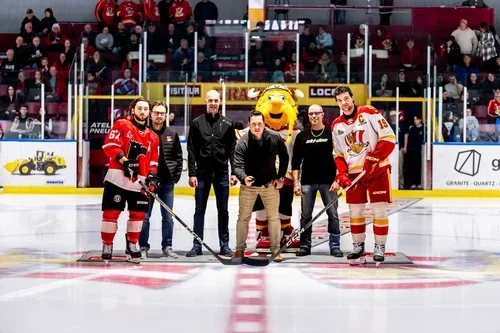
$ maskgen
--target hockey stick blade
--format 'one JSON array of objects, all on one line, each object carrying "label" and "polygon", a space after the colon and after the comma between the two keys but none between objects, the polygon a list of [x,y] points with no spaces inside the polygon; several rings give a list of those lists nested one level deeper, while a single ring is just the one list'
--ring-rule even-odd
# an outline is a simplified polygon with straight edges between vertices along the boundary
[{"label": "hockey stick blade", "polygon": [[184,228],[190,232],[192,236],[210,252],[218,261],[224,265],[241,265],[242,261],[239,259],[234,260],[231,258],[223,258],[219,255],[211,248],[195,233],[189,227],[181,218],[177,216],[173,210],[168,207],[158,196],[157,194],[149,190],[149,189],[142,180],[138,180],[139,184],[143,187],[144,191],[154,198],[161,206],[181,224]]},{"label": "hockey stick blade", "polygon": [[266,266],[270,264],[275,258],[286,250],[297,237],[298,237],[306,230],[325,212],[332,206],[342,197],[343,193],[345,193],[353,187],[364,176],[365,172],[364,170],[351,182],[353,183],[349,186],[327,205],[308,223],[304,227],[299,230],[295,229],[293,233],[285,245],[281,247],[281,249],[275,253],[269,258],[262,258],[262,259],[251,257],[243,257],[242,261],[244,264],[252,266]]}]

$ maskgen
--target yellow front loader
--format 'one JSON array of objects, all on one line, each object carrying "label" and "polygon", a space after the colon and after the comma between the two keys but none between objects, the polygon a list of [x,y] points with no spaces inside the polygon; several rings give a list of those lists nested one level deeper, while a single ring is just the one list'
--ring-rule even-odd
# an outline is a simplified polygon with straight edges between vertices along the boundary
[{"label": "yellow front loader", "polygon": [[13,174],[17,172],[22,175],[30,175],[32,171],[36,171],[43,172],[47,175],[54,175],[57,170],[67,168],[64,157],[58,156],[54,156],[53,152],[51,153],[43,151],[37,151],[35,158],[22,159],[18,159],[7,163],[3,166],[7,171]]}]

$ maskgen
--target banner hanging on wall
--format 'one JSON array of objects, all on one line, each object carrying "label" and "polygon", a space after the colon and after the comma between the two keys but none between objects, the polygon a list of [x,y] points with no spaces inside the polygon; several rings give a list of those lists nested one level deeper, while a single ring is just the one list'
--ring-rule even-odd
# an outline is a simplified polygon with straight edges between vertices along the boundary
[{"label": "banner hanging on wall", "polygon": [[65,186],[76,187],[77,177],[77,146],[75,141],[4,141],[0,143],[0,185],[5,186]]},{"label": "banner hanging on wall", "polygon": [[479,189],[484,190],[495,190],[500,188],[500,146],[494,145],[471,145],[433,144],[433,189],[444,189],[448,190],[463,189],[475,190]]}]

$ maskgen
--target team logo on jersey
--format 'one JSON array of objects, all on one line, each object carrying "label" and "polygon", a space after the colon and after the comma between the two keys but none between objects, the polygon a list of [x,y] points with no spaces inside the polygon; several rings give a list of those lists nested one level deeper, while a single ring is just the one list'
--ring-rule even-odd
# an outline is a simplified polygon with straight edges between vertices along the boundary
[{"label": "team logo on jersey", "polygon": [[363,153],[367,148],[368,144],[363,141],[364,130],[357,130],[359,131],[354,131],[346,135],[344,139],[347,147],[347,152],[350,157],[354,157],[359,155]]},{"label": "team logo on jersey", "polygon": [[142,146],[142,144],[133,140],[130,140],[130,144],[129,151],[127,155],[128,160],[129,159],[133,159],[137,160],[140,155],[144,156],[145,158],[148,150],[148,149]]},{"label": "team logo on jersey", "polygon": [[113,198],[114,202],[118,203],[121,202],[121,196],[119,195],[115,195]]},{"label": "team logo on jersey", "polygon": [[125,136],[129,139],[132,139],[133,137],[133,133],[132,135],[131,131],[128,131],[127,135]]}]

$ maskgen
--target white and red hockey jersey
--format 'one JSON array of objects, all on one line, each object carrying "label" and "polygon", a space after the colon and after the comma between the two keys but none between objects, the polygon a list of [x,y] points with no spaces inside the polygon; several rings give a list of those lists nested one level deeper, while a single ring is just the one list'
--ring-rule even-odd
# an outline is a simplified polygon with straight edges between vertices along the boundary
[{"label": "white and red hockey jersey", "polygon": [[125,176],[123,169],[123,164],[118,161],[124,156],[131,160],[137,160],[139,164],[139,169],[137,178],[143,180],[151,173],[156,175],[158,164],[160,139],[153,131],[148,128],[142,131],[131,121],[127,119],[121,119],[116,122],[106,137],[103,147],[104,152],[110,159],[108,172],[105,177],[105,181],[108,181],[121,188],[132,191],[140,192],[141,186],[138,182],[134,182],[129,178]]},{"label": "white and red hockey jersey", "polygon": [[394,133],[384,117],[374,108],[370,106],[355,106],[353,117],[346,119],[344,115],[339,116],[331,125],[334,147],[334,158],[339,173],[347,172],[350,174],[360,173],[363,168],[367,153],[380,159],[379,168],[390,166],[389,157],[395,146],[396,138]]},{"label": "white and red hockey jersey", "polygon": [[121,18],[121,22],[123,22],[126,27],[135,27],[137,23],[137,20],[139,17],[140,10],[139,5],[134,2],[130,0],[126,0],[119,5],[117,12],[117,16]]}]

